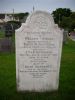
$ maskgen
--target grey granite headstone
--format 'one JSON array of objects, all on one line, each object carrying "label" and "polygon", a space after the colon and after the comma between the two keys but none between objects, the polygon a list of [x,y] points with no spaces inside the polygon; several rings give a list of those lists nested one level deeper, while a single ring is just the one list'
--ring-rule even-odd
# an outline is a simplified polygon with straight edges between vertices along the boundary
[{"label": "grey granite headstone", "polygon": [[13,34],[13,25],[9,23],[7,23],[7,25],[6,23],[4,27],[5,33],[5,37],[11,37]]},{"label": "grey granite headstone", "polygon": [[63,30],[63,43],[66,44],[67,43],[68,35],[68,31],[67,30]]},{"label": "grey granite headstone", "polygon": [[0,52],[11,52],[12,50],[12,40],[9,38],[1,38],[0,41]]},{"label": "grey granite headstone", "polygon": [[49,13],[42,11],[37,11],[33,13],[27,18],[26,23],[23,23],[21,27],[17,30],[16,31],[16,38],[15,36],[16,42],[16,73],[17,87],[18,91],[35,91],[40,92],[58,90],[59,80],[60,63],[61,57],[62,45],[63,37],[63,33],[54,22],[53,18]]}]

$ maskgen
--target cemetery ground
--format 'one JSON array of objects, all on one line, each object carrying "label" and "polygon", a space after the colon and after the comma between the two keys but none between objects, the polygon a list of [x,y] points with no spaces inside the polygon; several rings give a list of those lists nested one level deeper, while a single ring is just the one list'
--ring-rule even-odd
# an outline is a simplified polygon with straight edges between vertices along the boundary
[{"label": "cemetery ground", "polygon": [[16,86],[16,69],[15,58],[15,54],[14,52],[8,53],[0,53],[0,100],[75,100],[75,42],[72,41],[68,39],[67,44],[64,44],[63,47],[61,61],[60,74],[59,87],[58,91],[50,92],[39,93],[29,92],[24,93],[18,92],[17,93]]}]

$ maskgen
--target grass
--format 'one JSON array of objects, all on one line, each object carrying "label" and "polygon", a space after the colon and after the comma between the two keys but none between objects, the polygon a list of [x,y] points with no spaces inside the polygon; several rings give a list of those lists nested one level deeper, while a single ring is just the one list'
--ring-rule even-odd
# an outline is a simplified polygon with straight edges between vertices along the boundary
[{"label": "grass", "polygon": [[75,42],[74,42],[70,40],[68,40],[68,43],[63,46],[63,48],[61,62],[60,72],[59,89],[60,90],[52,92],[38,93],[33,93],[35,92],[29,93],[21,93],[17,92],[16,87],[16,73],[15,58],[15,53],[0,53],[0,100],[75,100]]}]

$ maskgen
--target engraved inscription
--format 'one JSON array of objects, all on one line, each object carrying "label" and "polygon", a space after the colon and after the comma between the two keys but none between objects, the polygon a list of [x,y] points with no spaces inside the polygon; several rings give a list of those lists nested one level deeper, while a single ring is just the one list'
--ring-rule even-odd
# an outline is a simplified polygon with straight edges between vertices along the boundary
[{"label": "engraved inscription", "polygon": [[[56,46],[54,42],[55,38],[56,37],[52,37],[52,34],[49,32],[45,33],[47,32],[44,33],[44,32],[37,33],[39,32],[30,32],[32,33],[28,33],[24,36],[23,40],[24,39],[22,44],[20,43],[21,44],[19,48],[23,50],[24,52],[25,53],[21,52],[20,55],[21,59],[25,59],[25,57],[27,57],[29,61],[28,63],[21,60],[22,64],[20,68],[20,72],[23,73],[21,72],[27,73],[31,75],[33,76],[31,77],[37,78],[41,78],[48,73],[52,71],[53,72],[54,72],[58,69],[54,69],[53,64],[49,64],[48,59],[54,57],[56,58],[57,56],[57,52],[53,50],[56,49]],[[48,36],[51,34],[51,37]],[[45,34],[47,35],[42,35]],[[29,64],[30,62],[30,66]]]},{"label": "engraved inscription", "polygon": [[25,24],[24,22],[21,27],[17,30],[16,31],[15,35],[16,47],[16,69],[17,87],[18,91],[35,91],[40,92],[57,90],[58,88],[59,78],[60,60],[61,56],[62,42],[62,32],[58,26],[56,28],[56,24],[54,22],[52,15],[50,15],[50,13],[43,11],[35,11],[37,12],[33,12],[27,19]]}]

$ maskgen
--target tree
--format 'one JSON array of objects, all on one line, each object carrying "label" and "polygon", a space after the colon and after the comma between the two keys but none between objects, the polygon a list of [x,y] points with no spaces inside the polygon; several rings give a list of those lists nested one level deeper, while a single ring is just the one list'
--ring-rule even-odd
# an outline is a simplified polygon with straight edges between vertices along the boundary
[{"label": "tree", "polygon": [[61,27],[68,30],[70,33],[70,31],[74,31],[75,27],[75,12],[72,12],[70,9],[66,8],[60,8],[56,9],[55,12],[54,10],[52,14],[53,14],[54,19],[55,23],[56,23]]},{"label": "tree", "polygon": [[72,12],[73,13],[69,16],[74,20],[75,20],[75,12]]},{"label": "tree", "polygon": [[55,12],[54,10],[52,14],[53,14],[54,19],[55,23],[57,23],[60,27],[60,24],[62,20],[63,17],[69,17],[72,13],[70,9],[68,8],[60,8],[56,9]]},{"label": "tree", "polygon": [[14,14],[14,17],[18,17],[19,19],[20,20],[24,18],[26,15],[26,18],[29,14],[27,11],[26,13],[22,13]]},{"label": "tree", "polygon": [[74,31],[75,27],[75,12],[71,12],[73,13],[68,17],[62,17],[62,22],[61,20],[60,27],[61,27],[65,29],[68,29],[70,31]]},{"label": "tree", "polygon": [[70,27],[71,19],[70,17],[62,17],[62,21],[60,23],[60,27],[65,28],[63,29],[68,29]]},{"label": "tree", "polygon": [[69,26],[70,31],[74,31],[75,27],[75,20],[72,20],[70,24],[70,28]]}]

